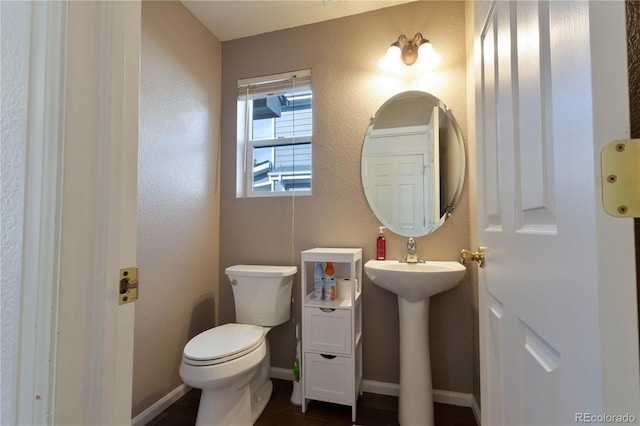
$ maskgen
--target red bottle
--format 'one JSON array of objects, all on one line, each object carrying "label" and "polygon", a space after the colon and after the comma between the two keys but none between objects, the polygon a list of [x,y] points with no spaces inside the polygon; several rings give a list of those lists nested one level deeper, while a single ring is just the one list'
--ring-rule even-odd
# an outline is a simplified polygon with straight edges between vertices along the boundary
[{"label": "red bottle", "polygon": [[385,260],[386,258],[386,241],[383,234],[383,229],[385,229],[385,227],[381,226],[379,228],[379,232],[377,240],[377,260]]}]

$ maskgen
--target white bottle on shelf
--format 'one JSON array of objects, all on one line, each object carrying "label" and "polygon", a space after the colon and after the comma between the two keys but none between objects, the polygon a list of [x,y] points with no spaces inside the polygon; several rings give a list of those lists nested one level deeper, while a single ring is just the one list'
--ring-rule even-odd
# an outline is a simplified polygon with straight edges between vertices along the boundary
[{"label": "white bottle on shelf", "polygon": [[314,270],[314,300],[323,300],[323,292],[324,270],[321,262],[316,262]]}]

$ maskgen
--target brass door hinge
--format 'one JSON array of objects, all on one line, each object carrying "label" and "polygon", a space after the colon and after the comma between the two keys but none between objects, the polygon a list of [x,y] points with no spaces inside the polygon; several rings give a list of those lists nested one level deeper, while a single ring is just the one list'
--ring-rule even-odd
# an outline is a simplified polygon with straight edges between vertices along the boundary
[{"label": "brass door hinge", "polygon": [[615,140],[604,146],[601,152],[602,186],[603,205],[606,212],[612,216],[626,218],[640,217],[640,139]]},{"label": "brass door hinge", "polygon": [[138,299],[138,267],[131,267],[129,268],[124,268],[120,270],[119,293],[119,303],[120,305],[132,302]]}]

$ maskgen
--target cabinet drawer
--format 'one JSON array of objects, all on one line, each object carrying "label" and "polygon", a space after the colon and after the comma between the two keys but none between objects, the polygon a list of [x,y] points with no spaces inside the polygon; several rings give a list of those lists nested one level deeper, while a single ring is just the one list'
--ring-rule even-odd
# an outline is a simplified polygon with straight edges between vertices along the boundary
[{"label": "cabinet drawer", "polygon": [[305,353],[303,362],[305,378],[305,397],[307,398],[339,403],[352,403],[354,398],[355,378],[353,368],[353,360],[347,357],[324,355],[313,353]]},{"label": "cabinet drawer", "polygon": [[351,321],[351,311],[342,309],[324,309],[313,307],[305,307],[304,314],[303,346],[305,351],[317,351],[323,353],[351,355],[352,338]]}]

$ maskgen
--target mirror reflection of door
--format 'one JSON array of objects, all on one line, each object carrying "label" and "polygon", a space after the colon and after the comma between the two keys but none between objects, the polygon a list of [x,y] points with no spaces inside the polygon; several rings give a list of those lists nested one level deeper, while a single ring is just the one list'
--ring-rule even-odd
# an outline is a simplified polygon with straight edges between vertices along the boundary
[{"label": "mirror reflection of door", "polygon": [[370,175],[367,191],[367,197],[371,198],[377,209],[376,216],[385,218],[384,225],[389,228],[399,229],[405,232],[422,232],[425,225],[425,218],[423,213],[424,193],[424,155],[419,154],[411,155],[388,155],[372,156],[367,159],[367,165]]}]

